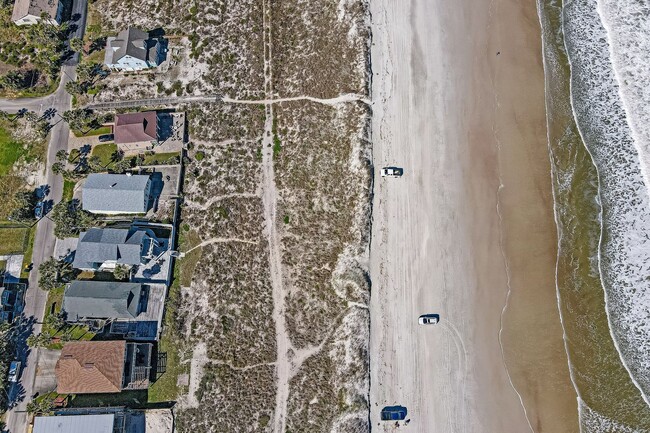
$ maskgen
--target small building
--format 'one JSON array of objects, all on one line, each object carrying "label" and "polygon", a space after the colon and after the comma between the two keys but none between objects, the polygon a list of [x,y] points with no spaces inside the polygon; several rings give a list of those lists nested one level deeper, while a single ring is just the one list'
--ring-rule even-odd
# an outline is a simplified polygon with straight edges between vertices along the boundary
[{"label": "small building", "polygon": [[87,281],[75,280],[68,285],[65,290],[62,303],[62,309],[66,314],[66,322],[88,324],[101,330],[107,327],[108,334],[119,335],[125,338],[136,340],[156,340],[162,319],[166,289],[164,285],[103,281]]},{"label": "small building", "polygon": [[91,432],[96,433],[120,433],[124,431],[124,426],[116,423],[116,414],[88,414],[84,415],[48,416],[38,416],[34,418],[34,422],[33,433],[87,433]]},{"label": "small building", "polygon": [[55,367],[55,374],[57,382],[57,393],[65,394],[119,393],[124,390],[146,389],[149,385],[153,347],[151,343],[135,343],[119,340],[117,341],[80,341],[65,343]]},{"label": "small building", "polygon": [[158,66],[161,62],[161,58],[163,54],[160,41],[150,37],[149,33],[140,30],[134,27],[130,27],[121,32],[115,37],[108,37],[107,39],[104,62],[107,67],[114,70],[132,71],[136,71]]},{"label": "small building", "polygon": [[136,112],[132,113],[116,114],[115,118],[114,135],[114,140],[117,145],[133,143],[146,143],[151,144],[158,141],[158,119],[156,111],[150,111],[146,112]]},{"label": "small building", "polygon": [[146,213],[149,208],[151,195],[151,180],[149,175],[110,174],[90,174],[86,180],[82,189],[82,203],[83,209],[91,213],[104,214],[131,214]]},{"label": "small building", "polygon": [[59,25],[63,19],[64,4],[58,0],[16,0],[14,6],[11,20],[18,26],[35,24],[40,21],[43,14],[49,17],[48,21],[54,25]]},{"label": "small building", "polygon": [[132,227],[128,229],[102,228],[92,228],[80,234],[72,266],[77,269],[94,271],[99,270],[113,271],[117,265],[125,265],[129,267],[146,263],[154,257],[154,248],[159,245],[152,231],[136,227]]}]

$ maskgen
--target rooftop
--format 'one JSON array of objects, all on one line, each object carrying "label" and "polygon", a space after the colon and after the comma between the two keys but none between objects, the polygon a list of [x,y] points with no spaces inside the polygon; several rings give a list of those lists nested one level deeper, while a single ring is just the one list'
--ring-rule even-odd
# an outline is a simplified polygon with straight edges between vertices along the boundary
[{"label": "rooftop", "polygon": [[82,191],[82,197],[83,209],[91,212],[102,213],[143,213],[147,211],[148,203],[149,199],[148,194],[148,187],[150,180],[149,175],[105,174],[90,174],[84,184]]},{"label": "rooftop", "polygon": [[96,264],[100,265],[106,262],[112,262],[129,265],[136,265],[141,263],[142,245],[147,237],[146,231],[135,228],[128,229],[98,228],[92,228],[85,232],[81,232],[77,246],[73,263],[74,267],[80,269],[97,268]]},{"label": "rooftop", "polygon": [[42,12],[46,12],[51,17],[55,19],[59,5],[59,0],[16,0],[11,18],[14,22],[28,15],[40,16]]},{"label": "rooftop", "polygon": [[158,139],[157,124],[157,114],[153,111],[143,112],[119,114],[115,115],[114,140],[116,144],[155,141]]},{"label": "rooftop", "polygon": [[83,281],[77,280],[71,282],[65,291],[63,301],[62,308],[67,314],[67,320],[76,321],[83,318],[90,319],[135,319],[141,311],[141,297],[143,290],[143,285],[136,283],[100,281]]},{"label": "rooftop", "polygon": [[91,415],[78,415],[56,416],[37,416],[34,420],[34,424],[33,433],[87,433],[92,431],[94,433],[113,433],[115,414],[93,414]]},{"label": "rooftop", "polygon": [[134,27],[130,27],[120,32],[116,37],[108,38],[105,61],[108,65],[116,63],[125,56],[129,56],[147,62],[155,63],[157,59],[155,57],[157,41],[150,38],[148,33]]},{"label": "rooftop", "polygon": [[55,373],[57,380],[57,392],[61,394],[108,393],[116,393],[122,391],[126,345],[126,341],[80,341],[66,343],[63,348],[59,359],[56,364]]}]

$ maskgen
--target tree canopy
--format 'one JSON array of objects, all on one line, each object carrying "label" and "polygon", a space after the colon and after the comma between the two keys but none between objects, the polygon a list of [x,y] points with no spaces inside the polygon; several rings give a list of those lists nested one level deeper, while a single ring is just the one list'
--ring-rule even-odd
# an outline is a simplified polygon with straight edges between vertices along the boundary
[{"label": "tree canopy", "polygon": [[79,201],[74,199],[66,202],[63,201],[55,205],[49,217],[55,222],[55,235],[59,238],[71,237],[79,234],[81,230],[92,226],[95,222],[95,217],[90,213],[81,209],[81,205]]}]

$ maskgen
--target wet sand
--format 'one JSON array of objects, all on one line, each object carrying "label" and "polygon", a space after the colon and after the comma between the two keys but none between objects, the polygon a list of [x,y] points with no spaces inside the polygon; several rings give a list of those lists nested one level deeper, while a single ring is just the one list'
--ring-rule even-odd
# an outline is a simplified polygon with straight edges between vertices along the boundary
[{"label": "wet sand", "polygon": [[[495,6],[495,30],[491,45],[493,49],[501,52],[491,69],[498,101],[507,100],[510,104],[500,104],[496,114],[496,138],[500,144],[499,163],[503,188],[500,194],[500,211],[502,218],[504,250],[510,273],[511,294],[504,314],[502,338],[506,363],[513,382],[523,399],[531,424],[536,432],[578,432],[579,428],[576,392],[570,380],[567,356],[562,338],[562,329],[558,310],[555,271],[557,252],[557,236],[553,213],[553,203],[544,101],[544,82],[539,22],[535,6],[514,8],[511,1],[500,1]],[[527,25],[511,26],[510,22],[519,22]]]},{"label": "wet sand", "polygon": [[[371,254],[371,423],[379,431],[393,431],[395,425],[378,422],[381,406],[398,404],[408,407],[410,422],[400,430],[429,433],[435,424],[437,430],[460,432],[577,432],[576,396],[570,381],[556,301],[555,278],[556,237],[552,209],[550,168],[546,138],[540,28],[534,2],[507,0],[493,2],[418,0],[407,3],[378,0],[371,2],[373,18],[373,144],[375,168],[392,164],[406,168],[403,179],[376,179]],[[435,329],[417,325],[419,314],[440,312],[442,321]],[[509,287],[513,287],[504,317],[505,364],[499,337]]]}]

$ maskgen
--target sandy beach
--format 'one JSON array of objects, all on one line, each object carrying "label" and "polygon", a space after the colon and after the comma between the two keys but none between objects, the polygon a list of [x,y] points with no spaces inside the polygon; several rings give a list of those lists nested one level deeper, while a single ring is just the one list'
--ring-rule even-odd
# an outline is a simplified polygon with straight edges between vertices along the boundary
[{"label": "sandy beach", "polygon": [[[371,254],[371,423],[379,431],[394,431],[395,424],[379,422],[380,407],[398,404],[407,407],[409,423],[399,428],[416,432],[446,431],[457,432],[578,432],[576,395],[570,381],[558,312],[555,283],[556,244],[546,132],[540,28],[535,3],[506,0],[492,2],[413,0],[409,4],[379,0],[371,2],[373,22],[373,145],[375,170],[386,165],[404,166],[403,179],[376,179]],[[442,322],[434,328],[417,325],[418,315],[439,312]]]}]

